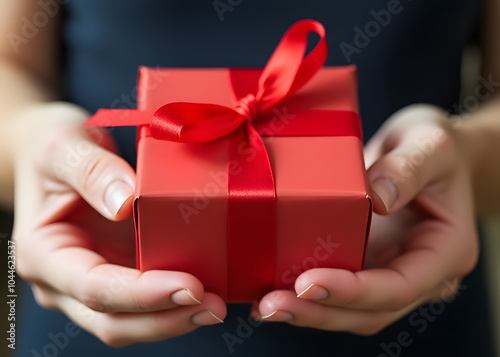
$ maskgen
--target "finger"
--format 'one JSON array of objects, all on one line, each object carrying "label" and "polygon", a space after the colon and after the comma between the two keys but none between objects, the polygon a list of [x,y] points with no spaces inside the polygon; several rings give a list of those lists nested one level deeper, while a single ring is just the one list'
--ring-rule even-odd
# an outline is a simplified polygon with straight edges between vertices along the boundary
[{"label": "finger", "polygon": [[40,229],[36,234],[41,234],[46,241],[37,251],[31,251],[29,256],[24,257],[23,261],[30,260],[29,267],[36,267],[36,270],[27,271],[23,269],[24,277],[31,281],[50,283],[53,288],[71,296],[95,310],[109,312],[135,312],[154,311],[171,308],[177,305],[186,305],[199,304],[203,299],[204,291],[201,282],[190,274],[180,272],[158,271],[141,272],[135,269],[110,264],[101,256],[89,248],[72,246],[75,237],[80,237],[78,242],[84,242],[85,232],[75,226],[61,224]]},{"label": "finger", "polygon": [[[319,268],[307,271],[300,275],[296,281],[295,289],[300,298],[320,301],[323,304],[354,309],[397,311],[417,301],[437,286],[441,284],[444,278],[451,275],[454,264],[450,260],[443,251],[444,247],[428,247],[424,241],[419,243],[420,245],[396,258],[385,269],[370,269],[353,273],[347,270]],[[429,242],[442,237],[432,236],[427,238]]]},{"label": "finger", "polygon": [[112,147],[112,141],[108,134],[99,129],[70,126],[58,132],[58,137],[51,137],[45,147],[45,153],[38,158],[38,166],[54,179],[61,180],[75,190],[93,207],[105,217],[112,220],[120,220],[131,215],[132,201],[135,185],[135,172],[125,160],[102,146]]},{"label": "finger", "polygon": [[404,316],[418,306],[417,302],[401,310],[393,312],[385,312],[361,310],[355,310],[343,308],[326,306],[316,302],[298,299],[292,291],[274,291],[265,296],[261,301],[259,305],[259,312],[265,321],[284,321],[296,326],[302,326],[334,331],[344,331],[364,335],[371,335],[380,331],[385,327]]},{"label": "finger", "polygon": [[143,312],[165,310],[181,305],[193,305],[200,304],[204,297],[204,290],[200,281],[187,273],[171,271],[153,271],[141,272],[137,270],[109,264],[104,264],[95,267],[88,272],[79,293],[75,294],[81,301],[94,310],[105,312]]},{"label": "finger", "polygon": [[105,343],[114,347],[123,347],[134,343],[159,341],[188,333],[201,326],[217,324],[223,322],[227,312],[224,302],[216,295],[207,293],[202,304],[198,305],[178,307],[174,309],[144,313],[123,313],[109,314],[95,311],[68,296],[59,296],[59,308],[70,318],[83,328],[96,336]]},{"label": "finger", "polygon": [[454,149],[449,134],[434,121],[426,120],[431,116],[434,120],[436,116],[436,109],[423,108],[418,110],[404,111],[395,115],[392,120],[397,120],[395,125],[390,126],[391,131],[383,134],[383,148],[371,149],[367,152],[382,154],[368,170],[368,178],[374,200],[374,211],[381,214],[394,213],[410,201],[429,183],[441,177],[453,164],[453,155]]},{"label": "finger", "polygon": [[364,157],[365,165],[367,169],[381,156],[392,149],[397,145],[397,138],[393,136],[389,137],[388,134],[390,133],[392,124],[391,121],[386,121],[377,131],[367,142],[364,147]]}]

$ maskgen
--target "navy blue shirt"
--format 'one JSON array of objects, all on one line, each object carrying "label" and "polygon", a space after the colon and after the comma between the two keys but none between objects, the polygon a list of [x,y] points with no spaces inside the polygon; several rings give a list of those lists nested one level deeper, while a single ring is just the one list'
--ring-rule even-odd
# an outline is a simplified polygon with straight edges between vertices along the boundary
[{"label": "navy blue shirt", "polygon": [[[99,108],[133,108],[136,104],[135,90],[137,69],[141,65],[168,67],[263,67],[285,30],[298,19],[309,18],[320,21],[326,28],[329,47],[328,65],[357,64],[359,73],[359,95],[365,138],[369,138],[388,116],[400,108],[413,103],[432,103],[450,110],[459,101],[461,53],[476,30],[480,2],[476,0],[363,0],[357,1],[307,0],[151,0],[142,2],[130,0],[71,0],[66,5],[63,29],[65,53],[64,99],[78,104],[93,112]],[[289,355],[294,356],[448,356],[492,355],[483,293],[482,276],[476,272],[464,282],[468,288],[433,319],[412,324],[409,315],[374,337],[360,337],[343,333],[334,333],[273,323],[256,326],[249,323],[249,306],[231,306],[225,324],[201,328],[193,333],[164,342],[134,346],[119,350],[110,349],[84,332],[72,338],[66,347],[59,349],[57,356],[136,356],[140,353],[150,356]],[[18,356],[32,356],[36,350],[42,355],[43,348],[51,341],[48,334],[63,331],[66,318],[59,314],[42,310],[30,302],[26,302],[25,324],[21,333],[26,336]],[[124,156],[133,164],[135,157],[135,129],[120,128],[112,131]],[[406,331],[410,334],[411,343],[402,347],[397,337]]]},{"label": "navy blue shirt", "polygon": [[[80,104],[92,112],[101,107],[123,107],[135,105],[135,87],[137,68],[141,65],[168,67],[263,67],[285,30],[298,19],[311,18],[320,21],[326,28],[329,47],[328,65],[343,65],[353,63],[358,66],[360,107],[366,138],[373,134],[383,121],[396,110],[411,103],[431,103],[449,109],[458,101],[460,78],[461,52],[475,30],[479,8],[478,0],[450,0],[437,2],[429,0],[375,0],[355,1],[310,0],[306,1],[290,0],[273,1],[253,0],[212,1],[202,0],[151,0],[144,4],[130,0],[85,1],[73,0],[68,3],[64,32],[66,49],[66,71],[65,84],[67,100]],[[218,2],[228,6],[217,12],[215,7]],[[125,156],[135,157],[126,146]]]}]

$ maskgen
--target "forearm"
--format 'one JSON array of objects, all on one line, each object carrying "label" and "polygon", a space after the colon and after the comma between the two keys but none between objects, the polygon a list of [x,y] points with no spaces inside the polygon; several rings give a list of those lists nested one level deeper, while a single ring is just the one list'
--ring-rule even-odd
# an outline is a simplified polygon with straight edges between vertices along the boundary
[{"label": "forearm", "polygon": [[480,29],[480,40],[482,52],[481,61],[481,67],[482,77],[488,80],[491,84],[488,89],[493,95],[476,111],[470,114],[470,118],[464,119],[457,128],[471,172],[474,188],[476,211],[478,216],[483,218],[489,216],[498,215],[500,211],[500,95],[500,49],[498,45],[500,37],[500,0],[483,0],[483,10]]},{"label": "forearm", "polygon": [[13,198],[13,153],[19,145],[23,144],[20,134],[21,130],[29,130],[27,123],[22,123],[20,119],[22,111],[43,102],[51,101],[57,98],[56,91],[48,86],[41,83],[32,75],[19,65],[12,61],[0,58],[0,159],[0,205],[8,208],[12,206]]},{"label": "forearm", "polygon": [[500,213],[500,98],[497,97],[484,104],[477,112],[470,114],[470,117],[458,121],[452,126],[459,136],[459,141],[463,149],[463,154],[468,162],[473,183],[477,216],[482,217],[492,216]]},{"label": "forearm", "polygon": [[[24,36],[23,28],[24,24],[23,19],[30,19],[41,10],[39,2],[26,0],[0,2],[0,206],[11,207],[13,197],[13,152],[27,140],[27,136],[19,134],[28,131],[31,124],[27,121],[22,119],[22,112],[27,110],[35,104],[54,100],[56,97],[59,66],[59,6],[56,13],[43,27],[37,27],[34,35],[28,38]],[[29,120],[36,121],[37,117]]]}]

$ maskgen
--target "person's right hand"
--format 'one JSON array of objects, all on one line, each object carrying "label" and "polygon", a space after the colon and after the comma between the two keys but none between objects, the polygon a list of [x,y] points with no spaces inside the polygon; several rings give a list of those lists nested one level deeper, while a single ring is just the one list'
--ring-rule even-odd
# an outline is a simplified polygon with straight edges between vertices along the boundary
[{"label": "person's right hand", "polygon": [[221,298],[205,291],[200,281],[187,273],[168,271],[155,271],[141,272],[133,268],[135,261],[134,230],[130,215],[135,182],[135,172],[125,161],[114,153],[112,138],[102,129],[81,127],[89,115],[75,106],[63,103],[40,104],[24,111],[17,119],[19,144],[13,151],[15,162],[15,225],[13,238],[16,243],[18,258],[17,267],[19,275],[31,284],[37,302],[43,307],[62,311],[76,323],[108,344],[117,347],[139,342],[158,341],[190,332],[199,326],[219,323],[226,314],[226,306]]}]

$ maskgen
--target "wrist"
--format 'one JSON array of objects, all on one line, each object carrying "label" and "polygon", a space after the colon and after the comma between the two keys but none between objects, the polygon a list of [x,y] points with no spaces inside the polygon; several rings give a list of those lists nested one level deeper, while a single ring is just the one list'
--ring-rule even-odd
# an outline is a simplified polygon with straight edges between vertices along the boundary
[{"label": "wrist", "polygon": [[8,146],[12,149],[10,155],[14,160],[21,154],[31,147],[36,147],[40,140],[44,140],[46,136],[67,126],[80,126],[88,119],[89,115],[85,110],[78,106],[67,102],[48,102],[44,103],[35,103],[25,107],[14,115],[10,123],[9,129],[10,133],[9,138],[10,142]]},{"label": "wrist", "polygon": [[487,217],[499,212],[497,201],[500,199],[500,191],[498,188],[498,181],[500,178],[500,167],[496,164],[498,151],[500,148],[500,128],[498,118],[498,103],[486,103],[481,109],[464,117],[456,116],[450,121],[459,147],[460,154],[467,166],[475,198],[475,204],[477,213],[479,217]]},{"label": "wrist", "polygon": [[450,134],[450,137],[454,138],[455,143],[458,154],[471,176],[473,176],[478,169],[478,161],[477,159],[480,155],[480,142],[478,142],[478,135],[474,127],[470,125],[471,121],[468,117],[463,117],[459,115],[449,115],[444,121],[445,130]]}]

